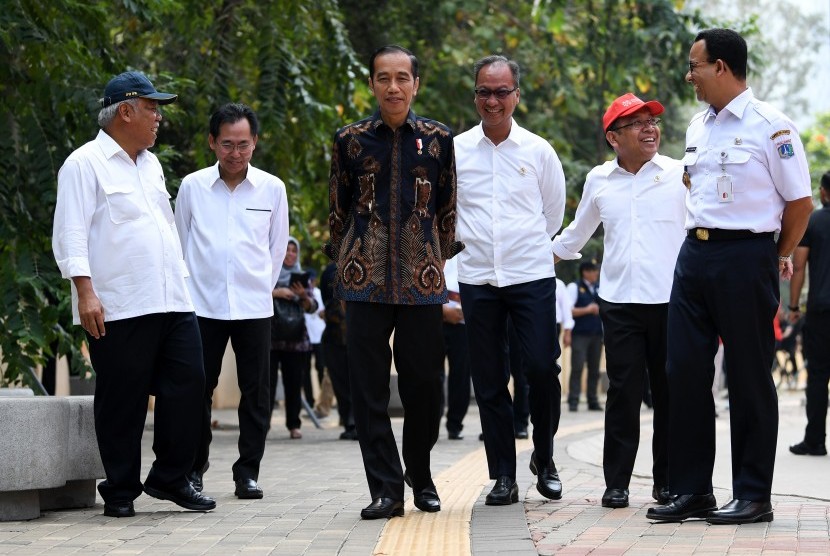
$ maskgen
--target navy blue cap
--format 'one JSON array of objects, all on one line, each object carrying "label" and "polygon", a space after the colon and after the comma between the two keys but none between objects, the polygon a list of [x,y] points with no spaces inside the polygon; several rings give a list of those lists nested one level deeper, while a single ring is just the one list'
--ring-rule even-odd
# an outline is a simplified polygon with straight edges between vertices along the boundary
[{"label": "navy blue cap", "polygon": [[599,268],[598,263],[596,259],[591,259],[580,263],[579,268],[579,272],[596,270]]},{"label": "navy blue cap", "polygon": [[133,98],[145,98],[158,101],[159,104],[169,104],[173,102],[177,99],[177,95],[173,94],[158,92],[146,76],[141,73],[133,71],[129,71],[120,74],[109,81],[104,91],[104,96],[101,100],[102,106],[105,107]]}]

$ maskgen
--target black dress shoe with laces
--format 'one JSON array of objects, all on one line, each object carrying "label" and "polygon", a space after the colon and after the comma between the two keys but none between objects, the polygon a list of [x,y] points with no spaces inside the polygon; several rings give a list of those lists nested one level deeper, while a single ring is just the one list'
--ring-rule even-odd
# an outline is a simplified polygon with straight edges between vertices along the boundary
[{"label": "black dress shoe with laces", "polygon": [[405,483],[412,488],[415,506],[422,511],[427,512],[437,512],[441,510],[440,501],[435,485],[431,482],[425,486],[416,488],[413,483],[409,474],[405,472],[404,477]]},{"label": "black dress shoe with laces", "polygon": [[461,431],[448,431],[448,439],[451,440],[462,440],[463,438]]},{"label": "black dress shoe with laces", "polygon": [[394,517],[399,517],[404,515],[403,502],[389,498],[375,498],[372,503],[361,511],[361,518],[366,520],[379,519],[386,519]]},{"label": "black dress shoe with laces", "polygon": [[652,498],[658,502],[658,504],[663,505],[667,504],[671,501],[672,497],[669,490],[670,489],[666,486],[659,487],[661,486],[654,485],[652,491]]},{"label": "black dress shoe with laces", "polygon": [[721,508],[710,513],[706,519],[709,524],[741,524],[761,522],[769,522],[773,521],[773,510],[770,502],[758,502],[754,501],[733,499]]},{"label": "black dress shoe with laces", "polygon": [[264,494],[261,488],[254,479],[245,478],[235,480],[235,496],[240,499],[262,499]]},{"label": "black dress shoe with laces", "polygon": [[713,511],[717,509],[716,500],[713,494],[695,495],[697,494],[687,494],[674,497],[668,504],[649,508],[647,512],[646,517],[653,520],[675,522],[691,518],[706,518]]},{"label": "black dress shoe with laces", "polygon": [[789,447],[790,452],[797,455],[805,455],[822,456],[827,455],[826,447],[822,444],[810,444],[805,441],[803,441],[795,445]]},{"label": "black dress shoe with laces", "polygon": [[530,437],[526,428],[523,428],[521,429],[516,430],[514,435],[516,439],[527,439]]},{"label": "black dress shoe with laces", "polygon": [[607,488],[602,497],[601,503],[602,507],[611,508],[624,508],[629,506],[629,490],[627,489]]},{"label": "black dress shoe with laces", "polygon": [[103,515],[110,517],[120,518],[125,517],[134,517],[135,515],[134,505],[132,501],[127,502],[106,502],[104,506],[104,511]]},{"label": "black dress shoe with laces", "polygon": [[544,466],[536,460],[535,451],[531,455],[529,467],[532,473],[537,476],[537,483],[536,487],[538,492],[547,498],[555,500],[561,499],[562,495],[562,484],[553,460],[549,461],[549,465]]},{"label": "black dress shoe with laces", "polygon": [[485,505],[509,505],[518,502],[518,486],[515,480],[508,476],[499,476],[492,490],[487,495],[485,501]]},{"label": "black dress shoe with laces", "polygon": [[168,500],[186,509],[197,511],[207,511],[215,509],[216,505],[215,500],[196,491],[188,481],[182,486],[172,488],[168,487],[154,486],[145,482],[144,487],[144,492],[149,495],[157,499]]}]

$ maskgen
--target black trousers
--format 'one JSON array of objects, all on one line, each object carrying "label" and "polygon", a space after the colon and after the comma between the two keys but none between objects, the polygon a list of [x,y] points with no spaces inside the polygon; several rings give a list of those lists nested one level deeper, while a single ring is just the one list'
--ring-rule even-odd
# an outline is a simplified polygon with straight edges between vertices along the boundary
[{"label": "black trousers", "polygon": [[325,342],[321,344],[333,389],[335,394],[340,422],[347,431],[355,428],[351,397],[348,360],[348,352],[345,345]]},{"label": "black trousers", "polygon": [[463,420],[468,410],[471,393],[471,385],[468,346],[465,323],[452,324],[444,322],[443,330],[449,374],[447,380],[447,401],[446,428],[449,433],[460,433],[463,428]]},{"label": "black trousers", "polygon": [[605,413],[605,429],[603,463],[606,487],[624,489],[629,487],[640,439],[640,409],[646,384],[650,385],[654,413],[652,448],[654,485],[661,487],[668,486],[668,420],[669,400],[666,373],[668,304],[650,304],[616,303],[600,300],[600,315],[603,323],[607,371],[609,382]]},{"label": "black trousers", "polygon": [[470,352],[471,373],[480,413],[490,479],[506,476],[516,479],[516,450],[512,401],[508,388],[509,372],[506,360],[507,318],[511,319],[517,333],[529,387],[530,416],[533,426],[533,442],[538,462],[549,462],[553,455],[553,438],[559,426],[561,389],[558,377],[560,369],[556,361],[560,353],[556,330],[555,307],[555,280],[553,277],[501,288],[490,285],[476,285],[460,284],[460,292],[464,308]]},{"label": "black trousers", "polygon": [[669,486],[672,494],[706,494],[712,492],[712,474],[715,457],[715,410],[712,389],[715,356],[719,336],[723,339],[729,396],[732,462],[733,498],[762,502],[770,499],[778,430],[778,400],[771,372],[774,349],[773,321],[779,301],[776,245],[769,236],[748,239],[719,241],[701,241],[689,238],[683,243],[677,261],[669,307],[667,375],[670,401]]},{"label": "black trousers", "polygon": [[807,423],[804,440],[809,444],[824,446],[826,437],[826,424],[828,405],[828,381],[830,381],[830,312],[817,312],[807,311],[803,332],[804,346],[804,353],[807,360],[806,412],[807,416]]},{"label": "black trousers", "polygon": [[514,327],[511,320],[508,317],[508,363],[510,375],[512,376],[514,389],[513,396],[513,423],[515,432],[526,431],[528,427],[530,411],[529,406],[529,387],[521,351],[521,345]]},{"label": "black trousers", "polygon": [[204,472],[208,465],[210,444],[212,440],[211,423],[211,413],[214,391],[218,383],[223,358],[229,339],[233,348],[236,362],[238,383],[241,393],[238,409],[239,427],[239,438],[238,443],[239,457],[232,467],[233,479],[258,479],[260,464],[263,456],[270,417],[269,384],[270,333],[271,327],[270,318],[237,320],[221,320],[198,317],[202,346],[206,383],[201,414],[201,432],[193,467],[195,471]]},{"label": "black trousers", "polygon": [[[443,364],[442,305],[397,305],[376,303],[346,302],[348,361],[355,423],[370,491],[372,498],[384,497],[402,501],[404,491],[403,472],[388,412],[390,368],[393,356],[398,376],[398,386],[405,413],[403,429],[402,452],[403,461],[417,489],[431,483],[430,452],[438,437],[441,414],[441,369]],[[394,330],[393,348],[388,344]]]},{"label": "black trousers", "polygon": [[594,404],[598,403],[599,368],[603,345],[603,334],[572,334],[571,357],[571,370],[569,381],[568,402],[570,406],[578,405],[581,390],[582,370],[587,362],[586,398],[589,404]]},{"label": "black trousers", "polygon": [[302,405],[302,384],[304,372],[308,364],[309,352],[299,351],[272,350],[270,356],[270,415],[273,411],[280,371],[282,371],[282,376],[285,399],[286,426],[287,430],[300,429],[302,424],[300,416]]},{"label": "black trousers", "polygon": [[94,408],[96,434],[106,478],[97,488],[105,502],[130,502],[141,494],[141,443],[150,395],[156,395],[154,413],[155,419],[153,449],[156,458],[146,480],[154,486],[173,489],[184,485],[187,480],[185,476],[192,466],[199,430],[200,412],[205,382],[197,317],[192,313],[162,313],[106,322],[106,335],[97,340],[87,335],[92,365],[96,373]]}]

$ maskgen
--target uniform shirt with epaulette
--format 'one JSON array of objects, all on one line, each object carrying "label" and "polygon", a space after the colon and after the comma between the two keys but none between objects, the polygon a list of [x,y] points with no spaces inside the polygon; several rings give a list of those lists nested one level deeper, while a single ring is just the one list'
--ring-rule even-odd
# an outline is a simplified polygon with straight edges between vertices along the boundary
[{"label": "uniform shirt with epaulette", "polygon": [[687,130],[685,154],[683,160],[685,168],[684,181],[688,187],[686,229],[701,227],[731,230],[749,230],[756,233],[781,231],[781,216],[786,202],[811,196],[810,178],[803,146],[794,123],[784,114],[772,106],[755,98],[752,89],[748,88],[717,113],[712,106],[693,117]]}]

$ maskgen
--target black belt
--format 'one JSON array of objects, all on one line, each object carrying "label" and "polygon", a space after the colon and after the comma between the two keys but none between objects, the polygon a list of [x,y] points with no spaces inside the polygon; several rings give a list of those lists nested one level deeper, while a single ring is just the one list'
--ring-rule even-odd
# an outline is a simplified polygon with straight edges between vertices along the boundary
[{"label": "black belt", "polygon": [[750,239],[773,238],[775,233],[769,232],[756,233],[749,230],[736,230],[709,228],[693,228],[687,231],[687,237],[703,241],[716,241],[731,240]]}]

